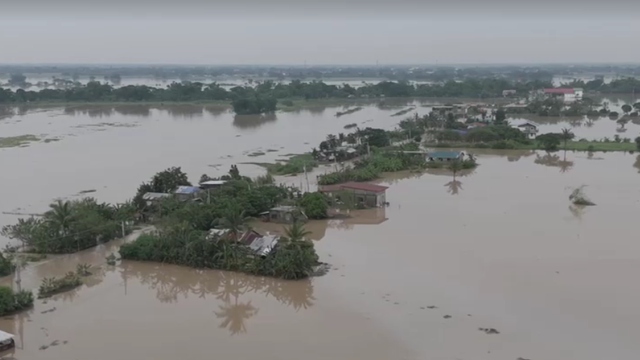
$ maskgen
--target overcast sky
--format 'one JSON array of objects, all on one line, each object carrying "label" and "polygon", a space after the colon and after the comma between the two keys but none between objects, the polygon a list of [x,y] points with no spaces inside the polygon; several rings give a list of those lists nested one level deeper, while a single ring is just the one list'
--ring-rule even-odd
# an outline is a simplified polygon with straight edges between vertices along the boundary
[{"label": "overcast sky", "polygon": [[333,0],[235,0],[231,1],[177,0],[173,2],[129,0],[94,1],[90,0],[0,0],[0,63],[132,63],[181,64],[304,64],[375,64],[377,60],[382,64],[509,63],[603,63],[640,62],[640,1],[613,0],[596,3],[552,0],[518,1],[495,0],[471,3],[467,0],[431,1],[397,0],[343,1]]}]

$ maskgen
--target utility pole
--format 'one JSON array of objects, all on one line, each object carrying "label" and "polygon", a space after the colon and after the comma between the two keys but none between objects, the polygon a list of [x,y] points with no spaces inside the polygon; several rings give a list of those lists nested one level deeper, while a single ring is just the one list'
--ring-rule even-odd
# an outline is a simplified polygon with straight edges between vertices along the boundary
[{"label": "utility pole", "polygon": [[122,221],[121,224],[122,234],[123,240],[126,236],[125,225],[125,221]]},{"label": "utility pole", "polygon": [[306,161],[303,166],[304,172],[305,177],[307,186],[307,192],[310,192],[310,188],[308,176],[306,165]]}]

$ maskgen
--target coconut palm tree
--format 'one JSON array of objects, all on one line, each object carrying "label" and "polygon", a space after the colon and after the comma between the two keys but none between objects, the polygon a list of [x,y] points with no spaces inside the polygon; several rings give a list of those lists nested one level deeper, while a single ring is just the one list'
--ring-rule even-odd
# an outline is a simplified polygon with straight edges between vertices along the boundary
[{"label": "coconut palm tree", "polygon": [[563,128],[561,133],[564,144],[564,148],[566,152],[567,146],[567,142],[575,137],[574,133],[568,128]]},{"label": "coconut palm tree", "polygon": [[232,238],[237,239],[238,235],[249,228],[249,222],[251,218],[245,216],[245,211],[237,207],[232,207],[225,213],[224,217],[220,219],[219,224],[224,228],[229,230],[229,234]]},{"label": "coconut palm tree", "polygon": [[301,222],[295,220],[290,226],[284,229],[285,235],[289,241],[293,243],[304,240],[306,236],[310,235],[312,233],[306,230]]},{"label": "coconut palm tree", "polygon": [[58,200],[57,202],[50,205],[50,210],[44,214],[44,219],[48,222],[55,226],[63,235],[67,233],[71,225],[75,219],[75,215],[72,210],[70,201],[66,201]]}]

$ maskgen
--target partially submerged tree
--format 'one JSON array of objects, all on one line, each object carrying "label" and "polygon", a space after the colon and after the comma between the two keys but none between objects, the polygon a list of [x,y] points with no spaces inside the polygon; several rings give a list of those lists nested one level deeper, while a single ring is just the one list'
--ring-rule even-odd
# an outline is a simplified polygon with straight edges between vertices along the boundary
[{"label": "partially submerged tree", "polygon": [[595,205],[586,195],[584,192],[584,187],[585,189],[586,185],[583,185],[579,187],[575,189],[574,189],[569,198],[572,202],[572,203],[576,205],[591,206]]}]

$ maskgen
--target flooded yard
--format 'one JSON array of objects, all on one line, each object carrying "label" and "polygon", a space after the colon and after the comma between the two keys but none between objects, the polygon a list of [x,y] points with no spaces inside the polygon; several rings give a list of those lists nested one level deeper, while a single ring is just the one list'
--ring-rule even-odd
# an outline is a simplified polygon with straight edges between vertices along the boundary
[{"label": "flooded yard", "polygon": [[[592,360],[633,358],[640,350],[635,338],[640,290],[635,286],[636,270],[640,270],[640,245],[635,239],[635,222],[640,204],[640,156],[626,153],[547,153],[532,151],[493,151],[477,149],[479,168],[455,178],[445,172],[391,174],[378,182],[387,186],[387,208],[353,212],[348,220],[311,221],[308,226],[321,259],[333,265],[327,275],[302,281],[290,282],[219,271],[201,271],[176,266],[124,261],[108,267],[103,259],[120,245],[117,241],[73,255],[54,256],[21,270],[22,287],[36,290],[43,276],[58,276],[74,269],[77,263],[93,263],[95,273],[78,289],[36,302],[33,310],[0,319],[0,329],[16,334],[15,359],[38,360],[141,358],[165,359],[218,357],[226,359],[386,359],[501,360],[532,359]],[[1,149],[0,225],[16,222],[17,216],[4,213],[39,213],[55,198],[78,198],[83,190],[102,201],[122,201],[132,196],[138,184],[158,171],[173,165],[182,166],[193,181],[202,174],[221,175],[235,162],[272,161],[288,154],[306,152],[330,133],[346,132],[344,125],[356,122],[361,127],[393,128],[403,117],[390,117],[400,109],[366,106],[360,111],[337,118],[338,107],[277,114],[273,117],[239,117],[218,108],[188,107],[119,109],[111,108],[50,109],[6,116],[0,123],[1,137],[31,134],[41,139],[58,138],[55,142],[34,141],[26,146]],[[574,127],[576,137],[613,137],[617,123],[603,118],[592,127]],[[573,189],[582,185],[597,206],[582,208],[571,205],[568,198]],[[242,175],[256,176],[264,172],[257,166],[239,165]],[[640,127],[629,122],[626,137],[637,137]],[[282,231],[278,226],[257,224],[259,230]],[[542,133],[569,123],[542,125]],[[296,184],[299,178],[279,179]],[[418,106],[418,113],[429,111]],[[8,276],[1,283],[12,283]]]}]

